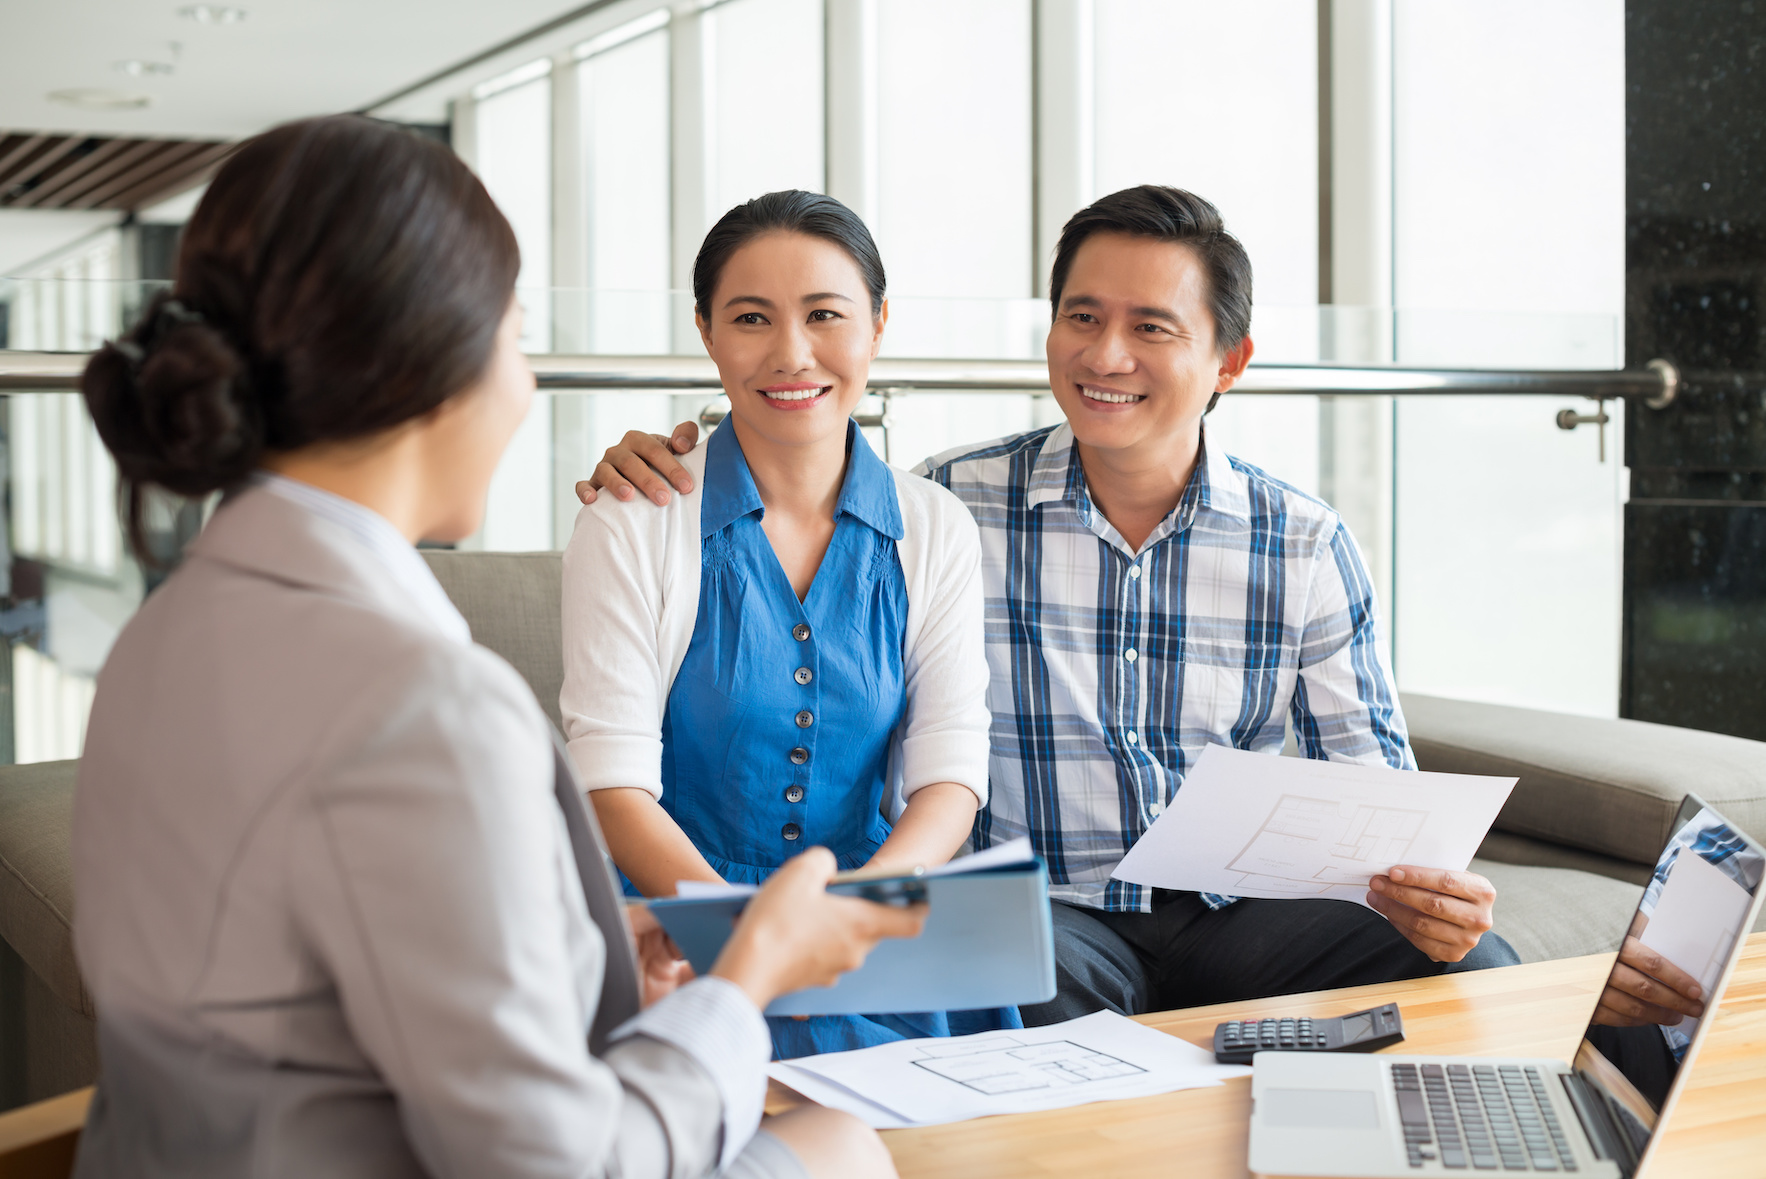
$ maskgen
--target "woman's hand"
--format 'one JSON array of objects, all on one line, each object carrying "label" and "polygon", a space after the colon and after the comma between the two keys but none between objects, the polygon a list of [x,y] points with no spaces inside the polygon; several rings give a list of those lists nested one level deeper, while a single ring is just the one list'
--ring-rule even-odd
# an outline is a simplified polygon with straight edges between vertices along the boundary
[{"label": "woman's hand", "polygon": [[694,971],[646,905],[634,903],[627,905],[626,912],[635,939],[642,992],[642,1006],[647,1008],[694,978]]},{"label": "woman's hand", "polygon": [[912,794],[891,833],[864,867],[867,871],[884,869],[909,871],[918,866],[935,866],[947,862],[970,837],[979,801],[974,791],[958,783],[944,782],[926,785]]},{"label": "woman's hand", "polygon": [[924,904],[900,908],[828,893],[826,887],[836,871],[836,858],[825,848],[815,847],[785,863],[752,898],[710,972],[739,985],[762,1011],[778,996],[810,987],[826,987],[859,965],[882,938],[915,937],[921,932],[928,909]]},{"label": "woman's hand", "polygon": [[1704,1013],[1703,991],[1697,980],[1633,936],[1629,934],[1623,942],[1613,971],[1597,1005],[1593,1022],[1610,1026],[1677,1025],[1684,1016],[1700,1017]]},{"label": "woman's hand", "polygon": [[632,498],[634,485],[659,505],[666,505],[670,498],[670,484],[683,495],[693,490],[693,479],[674,456],[690,452],[698,442],[698,426],[691,422],[683,422],[675,428],[672,438],[628,430],[621,442],[609,448],[595,468],[591,479],[577,482],[574,489],[583,504],[595,503],[598,489],[608,491],[624,502]]}]

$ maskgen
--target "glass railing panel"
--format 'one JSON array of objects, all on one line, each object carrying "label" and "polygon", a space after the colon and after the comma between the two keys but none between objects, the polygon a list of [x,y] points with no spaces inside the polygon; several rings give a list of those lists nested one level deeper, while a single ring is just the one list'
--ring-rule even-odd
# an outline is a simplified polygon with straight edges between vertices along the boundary
[{"label": "glass railing panel", "polygon": [[[1623,509],[1627,485],[1619,442],[1626,412],[1654,412],[1618,399],[1603,403],[1611,423],[1565,431],[1554,420],[1562,408],[1593,416],[1594,402],[1526,397],[1445,397],[1399,400],[1394,409],[1395,602],[1394,632],[1402,685],[1412,691],[1596,715],[1615,716],[1619,694]],[[1544,369],[1615,369],[1623,364],[1622,326],[1616,316],[1405,310],[1396,315],[1397,359],[1401,364]]]}]

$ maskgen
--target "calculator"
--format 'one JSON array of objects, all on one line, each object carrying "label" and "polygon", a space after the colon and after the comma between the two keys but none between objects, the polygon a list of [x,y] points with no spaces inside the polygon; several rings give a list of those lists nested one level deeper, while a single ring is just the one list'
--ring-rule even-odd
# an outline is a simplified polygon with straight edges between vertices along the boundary
[{"label": "calculator", "polygon": [[1328,1052],[1333,1051],[1370,1052],[1404,1040],[1398,1005],[1391,1003],[1382,1006],[1333,1018],[1292,1017],[1223,1022],[1215,1027],[1214,1052],[1219,1063],[1249,1064],[1258,1051]]}]

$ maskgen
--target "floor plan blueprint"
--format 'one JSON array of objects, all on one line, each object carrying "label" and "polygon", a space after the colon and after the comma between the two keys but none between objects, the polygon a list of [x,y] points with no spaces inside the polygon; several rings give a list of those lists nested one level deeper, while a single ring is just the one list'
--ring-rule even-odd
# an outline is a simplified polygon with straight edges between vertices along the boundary
[{"label": "floor plan blueprint", "polygon": [[1331,898],[1367,906],[1371,879],[1399,865],[1464,871],[1507,798],[1517,779],[1400,769],[1381,764],[1305,759],[1209,744],[1189,767],[1175,793],[1113,871],[1113,879],[1139,885],[1225,896],[1282,899]]},{"label": "floor plan blueprint", "polygon": [[1229,870],[1245,874],[1239,885],[1301,894],[1321,894],[1336,885],[1364,883],[1371,875],[1406,860],[1412,844],[1427,817],[1427,811],[1283,794],[1243,849],[1227,865]]},{"label": "floor plan blueprint", "polygon": [[913,1063],[918,1067],[988,1095],[1082,1085],[1135,1075],[1147,1071],[1136,1064],[1067,1040],[1031,1044],[1009,1035],[987,1038],[970,1044],[959,1040],[960,1051],[937,1051],[938,1041],[926,1041],[930,1049]]},{"label": "floor plan blueprint", "polygon": [[860,1049],[773,1062],[769,1075],[814,1101],[855,1114],[876,1128],[899,1128],[1002,1114],[1054,1109],[1100,1101],[1149,1096],[1182,1088],[1212,1085],[1250,1072],[1242,1066],[1220,1065],[1206,1049],[1112,1012],[1104,1011],[1056,1024],[951,1037],[902,1040]]}]

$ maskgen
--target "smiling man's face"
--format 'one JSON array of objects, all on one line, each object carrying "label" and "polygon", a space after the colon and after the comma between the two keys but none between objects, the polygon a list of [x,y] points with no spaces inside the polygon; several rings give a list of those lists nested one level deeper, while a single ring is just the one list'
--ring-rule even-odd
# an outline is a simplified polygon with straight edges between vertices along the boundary
[{"label": "smiling man's face", "polygon": [[1084,240],[1074,256],[1046,346],[1051,388],[1082,447],[1152,457],[1168,452],[1175,456],[1192,456],[1202,416],[1215,392],[1230,387],[1250,357],[1250,339],[1223,355],[1218,349],[1206,270],[1189,244],[1102,231]]}]

